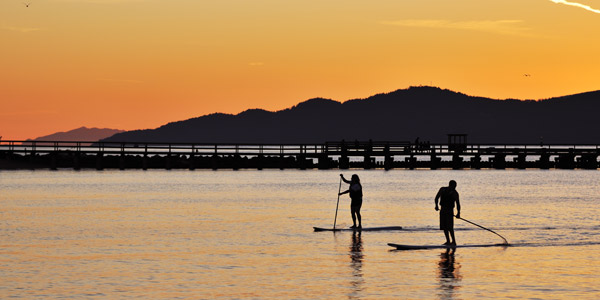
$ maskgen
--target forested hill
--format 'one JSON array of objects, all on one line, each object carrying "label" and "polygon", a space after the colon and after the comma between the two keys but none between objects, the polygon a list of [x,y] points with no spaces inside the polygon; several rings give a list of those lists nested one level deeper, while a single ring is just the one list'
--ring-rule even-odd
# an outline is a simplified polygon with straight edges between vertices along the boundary
[{"label": "forested hill", "polygon": [[257,109],[248,110],[236,115],[218,113],[167,124],[155,129],[129,131],[117,134],[103,141],[152,142],[237,143],[319,143],[327,141],[353,140],[396,141],[412,141],[419,137],[421,142],[446,143],[448,133],[468,133],[468,143],[583,143],[600,144],[600,91],[579,94],[536,101],[528,100],[499,100],[473,96],[433,87],[412,87],[388,93],[375,95],[365,99],[358,99],[341,102],[319,98],[311,99],[284,110],[273,112]]}]

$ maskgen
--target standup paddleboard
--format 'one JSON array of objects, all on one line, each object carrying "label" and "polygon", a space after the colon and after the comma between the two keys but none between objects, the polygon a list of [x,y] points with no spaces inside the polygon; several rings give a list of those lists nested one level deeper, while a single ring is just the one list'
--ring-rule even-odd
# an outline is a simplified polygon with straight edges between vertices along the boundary
[{"label": "standup paddleboard", "polygon": [[411,250],[434,249],[451,249],[458,248],[481,247],[507,247],[511,245],[507,244],[476,244],[468,245],[470,244],[462,245],[405,245],[392,243],[388,243],[388,245],[397,249],[398,250]]},{"label": "standup paddleboard", "polygon": [[388,226],[386,227],[375,227],[355,228],[334,228],[336,229],[331,228],[327,228],[313,227],[315,232],[324,231],[385,231],[402,230],[402,226]]}]

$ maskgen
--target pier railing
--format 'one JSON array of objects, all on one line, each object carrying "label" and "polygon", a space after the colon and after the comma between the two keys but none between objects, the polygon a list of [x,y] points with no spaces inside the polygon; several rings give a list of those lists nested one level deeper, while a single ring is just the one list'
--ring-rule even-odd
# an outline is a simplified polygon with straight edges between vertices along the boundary
[{"label": "pier railing", "polygon": [[171,154],[194,155],[228,155],[235,154],[245,156],[272,155],[302,155],[312,156],[325,153],[330,154],[338,154],[345,150],[351,155],[362,155],[367,151],[375,153],[381,152],[387,149],[395,153],[406,153],[411,147],[409,142],[360,142],[344,144],[337,142],[330,142],[315,144],[269,144],[239,143],[142,143],[120,142],[93,142],[71,141],[27,141],[5,140],[0,142],[0,151],[7,151],[15,153],[27,154],[36,153],[67,152],[94,153],[102,152],[106,154]]}]

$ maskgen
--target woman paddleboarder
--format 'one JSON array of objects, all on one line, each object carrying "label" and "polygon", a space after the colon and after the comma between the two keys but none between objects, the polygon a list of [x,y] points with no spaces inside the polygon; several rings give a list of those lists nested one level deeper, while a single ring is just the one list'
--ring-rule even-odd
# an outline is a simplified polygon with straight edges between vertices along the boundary
[{"label": "woman paddleboarder", "polygon": [[[358,175],[353,174],[350,181],[346,180],[342,174],[340,174],[342,180],[346,183],[350,184],[349,189],[343,192],[340,192],[339,195],[349,193],[351,200],[351,214],[353,222],[353,226],[350,227],[359,229],[362,228],[360,211],[362,204],[363,193],[362,192],[362,187]],[[358,227],[356,221],[358,218]]]}]

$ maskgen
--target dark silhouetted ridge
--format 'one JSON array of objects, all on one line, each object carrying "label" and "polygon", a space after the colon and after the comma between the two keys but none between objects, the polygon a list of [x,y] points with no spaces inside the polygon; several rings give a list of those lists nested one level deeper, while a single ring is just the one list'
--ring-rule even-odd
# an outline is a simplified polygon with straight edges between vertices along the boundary
[{"label": "dark silhouetted ridge", "polygon": [[106,141],[153,142],[228,143],[319,143],[327,141],[379,140],[402,141],[411,141],[418,137],[422,140],[434,143],[447,142],[447,133],[466,133],[470,143],[600,143],[599,121],[596,116],[600,108],[600,91],[584,93],[536,101],[511,99],[501,100],[471,96],[444,89],[424,86],[398,90],[388,93],[378,94],[365,99],[355,99],[342,102],[320,98],[310,99],[290,108],[274,112],[257,109],[248,110],[236,115],[226,114],[212,114],[187,120],[170,123],[155,129],[139,130],[120,133],[110,137]]},{"label": "dark silhouetted ridge", "polygon": [[97,141],[111,136],[118,133],[124,132],[123,130],[103,128],[93,128],[81,127],[76,129],[65,132],[59,132],[52,134],[40,137],[34,139],[30,139],[27,141]]}]

